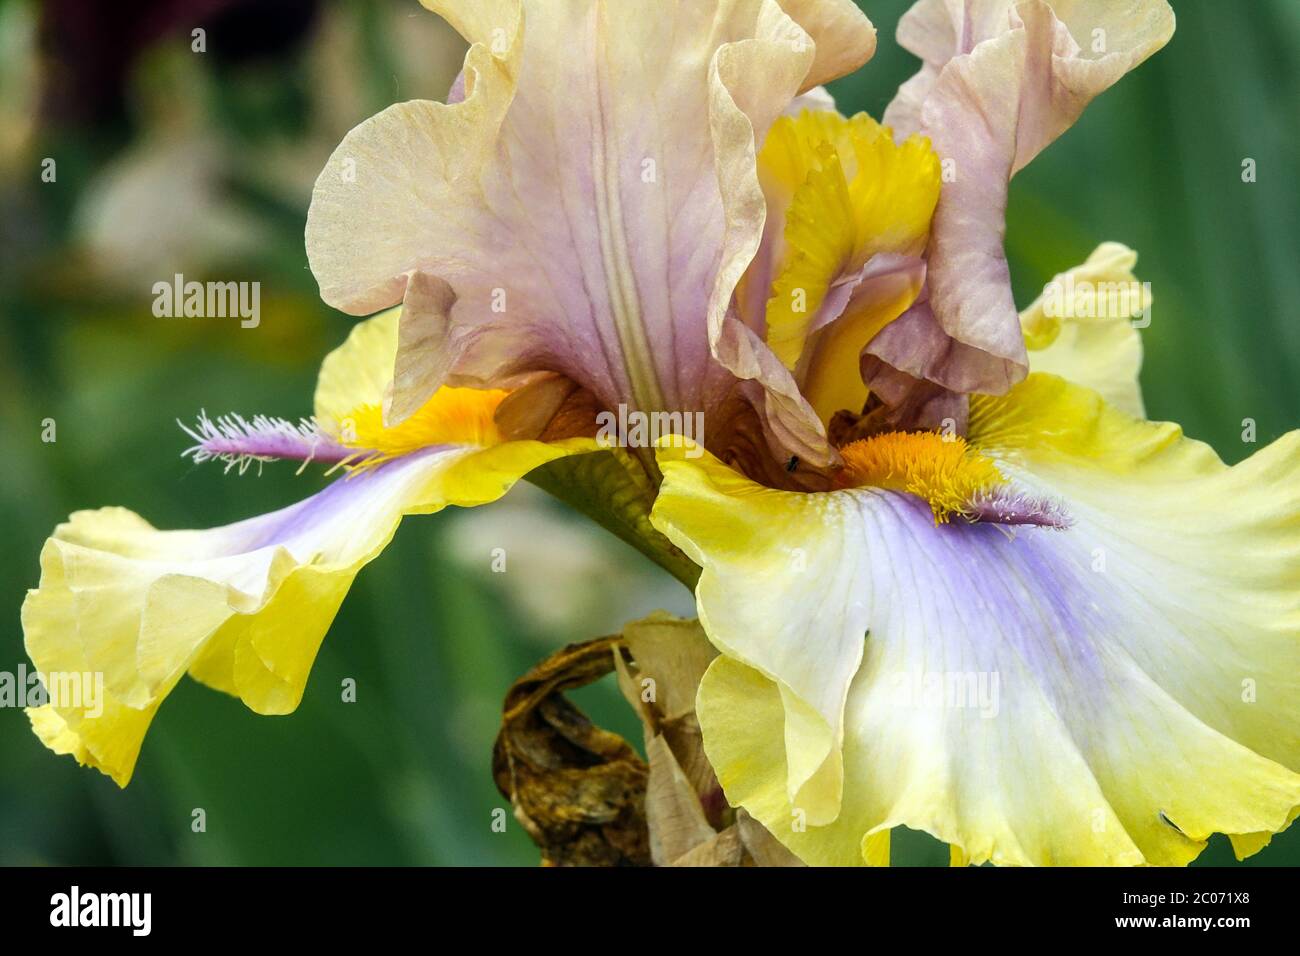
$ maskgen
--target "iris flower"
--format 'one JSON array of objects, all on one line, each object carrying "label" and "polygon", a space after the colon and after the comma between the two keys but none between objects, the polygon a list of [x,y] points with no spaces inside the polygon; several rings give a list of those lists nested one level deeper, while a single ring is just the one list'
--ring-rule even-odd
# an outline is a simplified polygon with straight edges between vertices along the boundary
[{"label": "iris flower", "polygon": [[[336,478],[324,491],[282,510],[217,529],[161,531],[124,508],[77,512],[57,528],[42,550],[40,583],[23,602],[22,621],[28,655],[44,674],[103,674],[103,701],[70,694],[28,712],[45,745],[128,784],[153,714],[184,674],[237,697],[258,714],[293,712],[321,642],[356,573],[384,548],[402,516],[495,501],[522,476],[570,454],[597,450],[592,414],[597,407],[708,414],[716,444],[757,460],[763,432],[743,381],[712,358],[706,313],[713,308],[721,321],[764,222],[750,115],[765,127],[803,90],[862,64],[874,51],[874,30],[850,2],[740,2],[669,5],[581,3],[456,0],[429,4],[470,41],[464,67],[446,102],[396,104],[350,132],[320,175],[307,220],[307,251],[327,302],[358,314],[393,308],[363,322],[323,364],[311,416],[296,422],[265,415],[198,418],[187,454],[241,471],[277,458],[329,465]],[[654,471],[652,450],[629,456],[613,493],[640,501]],[[723,203],[724,182],[748,186],[742,215]],[[653,541],[647,548],[681,575],[684,560]],[[623,533],[655,534],[642,514]],[[621,505],[604,507],[617,524]]]},{"label": "iris flower", "polygon": [[[892,827],[919,828],[952,845],[953,862],[1016,864],[1186,864],[1220,831],[1242,856],[1261,849],[1300,809],[1300,481],[1300,438],[1293,432],[1233,468],[1173,426],[1146,421],[1137,380],[1142,349],[1131,317],[1150,306],[1130,249],[1108,242],[1053,287],[1127,290],[1117,307],[1064,309],[1049,295],[1018,313],[1001,244],[1009,179],[1072,124],[1090,100],[1169,41],[1174,18],[1164,0],[920,0],[900,23],[899,40],[923,62],[882,117],[842,116],[820,85],[865,63],[875,50],[874,28],[849,0],[725,0],[618,4],[584,0],[425,0],[471,43],[447,103],[398,103],[349,132],[318,180],[307,222],[307,253],[327,304],[368,318],[324,364],[311,419],[200,419],[190,454],[240,467],[274,457],[333,464],[340,476],[321,493],[285,510],[213,531],[160,532],[122,509],[77,513],[50,538],[23,615],[29,653],[43,671],[103,671],[109,700],[100,717],[60,701],[31,713],[44,742],[127,782],[153,711],[185,672],[267,714],[295,708],[317,648],[355,573],[382,549],[401,515],[490,502],[535,468],[569,466],[547,485],[627,537],[695,588],[700,624],[718,652],[695,698],[705,750],[727,796],[807,863],[887,863]],[[596,416],[618,408],[673,423],[702,414],[705,434],[661,437],[655,448],[604,449]]]}]

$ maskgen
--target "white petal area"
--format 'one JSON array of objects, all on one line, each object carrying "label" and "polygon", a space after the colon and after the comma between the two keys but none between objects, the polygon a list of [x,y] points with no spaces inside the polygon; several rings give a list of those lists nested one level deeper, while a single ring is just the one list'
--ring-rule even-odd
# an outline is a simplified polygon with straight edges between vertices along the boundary
[{"label": "white petal area", "polygon": [[765,694],[774,719],[763,725],[749,699],[762,691],[762,679],[734,660],[709,671],[697,706],[709,755],[727,792],[810,864],[852,863],[864,836],[901,824],[962,847],[973,862],[1024,865],[1183,864],[1196,855],[1209,833],[1279,829],[1300,799],[1300,777],[1201,722],[1164,686],[1165,670],[1148,674],[1117,637],[1141,619],[1142,602],[1108,596],[1095,582],[1087,551],[1063,546],[1054,532],[1029,529],[1012,539],[993,527],[935,526],[924,507],[889,494],[889,501],[864,502],[856,530],[874,558],[872,625],[865,658],[848,696],[844,751],[845,779],[842,812],[831,826],[796,831],[789,825],[796,809],[777,780],[756,781],[749,771],[756,735],[770,731],[761,746],[771,749],[780,697],[773,684]]},{"label": "white petal area", "polygon": [[[868,571],[837,535],[809,535],[809,529],[852,526],[839,509],[856,510],[851,496],[777,492],[749,481],[706,454],[695,466],[676,449],[663,449],[659,459],[665,478],[652,515],[653,524],[703,569],[696,591],[698,618],[719,651],[742,661],[778,682],[786,716],[778,732],[787,739],[789,750],[788,796],[816,823],[830,822],[838,812],[842,786],[841,747],[844,703],[850,682],[860,663],[870,604],[857,587]],[[809,640],[818,642],[811,654]]]},{"label": "white petal area", "polygon": [[971,440],[998,459],[1000,468],[1017,483],[1062,497],[1078,526],[1071,540],[1084,539],[1089,567],[1100,564],[1108,589],[1144,608],[1123,636],[1127,652],[1198,717],[1256,751],[1292,768],[1300,768],[1300,432],[1291,432],[1229,468],[1207,444],[1185,438],[1177,424],[1145,422],[1107,406],[1097,394],[1053,376],[1037,374],[1020,387],[1015,401],[977,398],[972,403]]}]

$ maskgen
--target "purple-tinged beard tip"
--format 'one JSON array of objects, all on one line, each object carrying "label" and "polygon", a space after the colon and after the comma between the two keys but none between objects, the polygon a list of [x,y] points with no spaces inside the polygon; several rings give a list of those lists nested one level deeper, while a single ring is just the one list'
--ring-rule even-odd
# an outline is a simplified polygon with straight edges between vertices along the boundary
[{"label": "purple-tinged beard tip", "polygon": [[304,418],[295,423],[282,418],[259,415],[250,420],[236,414],[232,414],[211,418],[202,410],[194,428],[177,421],[181,428],[196,442],[182,453],[182,457],[191,457],[197,464],[216,459],[225,462],[227,471],[236,467],[241,474],[254,462],[281,460],[301,461],[305,465],[313,461],[335,465],[364,456],[360,450],[343,445],[321,430],[315,420]]},{"label": "purple-tinged beard tip", "polygon": [[1069,528],[1074,521],[1060,502],[1052,499],[1007,489],[995,489],[979,494],[963,513],[968,520],[1006,525],[1025,525],[1052,528],[1061,530]]}]

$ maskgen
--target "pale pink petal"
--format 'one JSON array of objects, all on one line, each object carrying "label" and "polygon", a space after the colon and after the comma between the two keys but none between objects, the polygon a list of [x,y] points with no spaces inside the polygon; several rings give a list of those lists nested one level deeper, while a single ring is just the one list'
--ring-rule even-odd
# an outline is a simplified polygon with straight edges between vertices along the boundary
[{"label": "pale pink petal", "polygon": [[929,136],[945,165],[945,181],[933,223],[929,252],[929,299],[872,342],[867,351],[891,366],[955,390],[1001,393],[1025,376],[1027,362],[1003,246],[1009,178],[1074,123],[1089,101],[1162,46],[1173,33],[1173,14],[1164,0],[968,0],[921,0],[900,24],[899,40],[923,58],[922,71],[904,86],[885,117],[902,133],[914,128]]},{"label": "pale pink petal", "polygon": [[815,58],[800,88],[802,92],[857,70],[873,56],[876,49],[876,32],[869,20],[852,0],[777,0],[784,12],[804,30],[815,44]]},{"label": "pale pink petal", "polygon": [[[874,48],[874,31],[849,0],[778,4],[774,1],[663,4],[427,1],[472,43],[450,105],[416,101],[391,107],[349,133],[318,181],[307,228],[309,257],[326,302],[358,315],[404,300],[403,342],[418,343],[424,355],[401,355],[391,411],[399,418],[440,383],[510,385],[538,371],[559,372],[588,389],[607,407],[732,413],[741,406],[737,378],[712,352],[709,330],[721,324],[737,280],[757,245],[764,209],[732,204],[722,181],[754,178],[754,141],[799,92],[865,59]],[[710,430],[725,430],[726,421],[709,420]]]}]

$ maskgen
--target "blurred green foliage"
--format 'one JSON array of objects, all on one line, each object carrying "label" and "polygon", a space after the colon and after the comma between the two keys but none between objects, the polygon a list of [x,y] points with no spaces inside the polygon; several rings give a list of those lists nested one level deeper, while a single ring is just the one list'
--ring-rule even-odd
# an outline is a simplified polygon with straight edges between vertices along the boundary
[{"label": "blurred green foliage", "polygon": [[[112,123],[40,125],[24,148],[5,153],[0,198],[0,457],[3,462],[0,669],[25,661],[17,613],[26,588],[36,585],[41,541],[72,510],[116,503],[139,511],[160,527],[208,527],[282,506],[321,486],[322,477],[283,466],[240,477],[179,459],[185,440],[174,423],[198,410],[305,414],[320,358],[343,338],[352,321],[319,304],[301,242],[311,179],[347,126],[400,98],[441,97],[459,65],[455,40],[409,36],[424,14],[414,3],[328,2],[301,44],[270,59],[224,63],[190,55],[188,28],[148,49],[132,68],[128,111]],[[0,863],[249,864],[531,864],[537,855],[514,821],[503,835],[489,829],[492,809],[505,805],[490,779],[489,762],[502,697],[510,683],[560,642],[586,638],[502,598],[482,560],[448,559],[460,514],[407,520],[388,550],[360,575],[323,647],[300,710],[285,718],[258,718],[237,702],[186,680],[160,710],[128,790],[39,746],[20,711],[0,711]],[[1300,4],[1287,0],[1224,3],[1174,2],[1180,23],[1172,45],[1091,106],[1081,123],[1035,161],[1013,184],[1007,241],[1019,299],[1027,303],[1053,274],[1081,261],[1101,240],[1121,240],[1140,251],[1139,276],[1152,282],[1156,300],[1143,380],[1151,418],[1176,420],[1235,462],[1253,449],[1241,441],[1242,419],[1254,418],[1261,443],[1300,423],[1300,303],[1297,105]],[[187,246],[195,279],[206,269],[263,283],[262,327],[243,331],[236,322],[162,325],[149,314],[149,283],[105,270],[86,247],[85,209],[106,186],[101,171],[139,152],[197,139],[212,172],[203,186],[162,204],[161,233],[194,202],[255,239],[235,252]],[[651,609],[674,586],[629,548],[599,540],[616,566],[563,583],[588,625],[615,628],[621,617]],[[916,62],[892,41],[905,0],[861,0],[880,31],[880,51],[866,69],[833,87],[842,109],[879,114]],[[610,685],[578,695],[595,719],[635,740],[640,731]],[[947,850],[922,834],[900,833],[894,844],[898,864],[945,864]],[[0,51],[9,51],[37,8],[10,0],[0,4]],[[1251,863],[1300,863],[1300,834],[1291,831]],[[22,135],[23,111],[5,110],[0,134]],[[111,237],[132,208],[115,207],[97,235]],[[1217,838],[1201,863],[1230,862],[1226,841]],[[58,181],[40,182],[40,158],[57,157]],[[339,686],[349,676],[358,682],[358,702],[342,704]],[[1241,162],[1257,161],[1258,183],[1242,183]],[[191,811],[206,810],[207,832],[191,832]],[[45,419],[56,421],[57,442],[40,441]],[[638,593],[608,601],[611,588]]]}]

